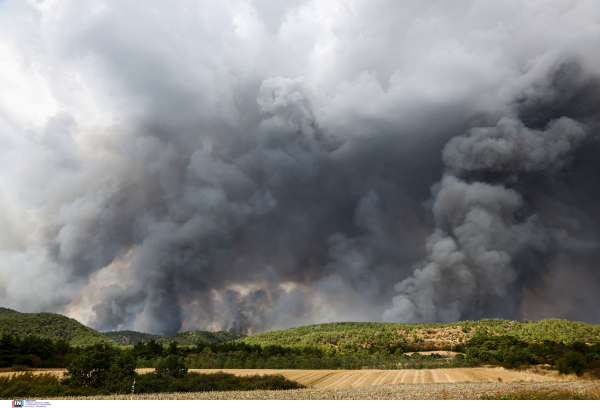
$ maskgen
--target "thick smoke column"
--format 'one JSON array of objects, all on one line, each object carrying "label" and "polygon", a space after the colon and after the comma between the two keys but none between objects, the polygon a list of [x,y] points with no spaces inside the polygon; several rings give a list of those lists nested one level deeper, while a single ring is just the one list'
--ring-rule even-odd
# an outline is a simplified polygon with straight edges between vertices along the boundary
[{"label": "thick smoke column", "polygon": [[517,184],[521,173],[555,173],[572,159],[572,154],[582,142],[587,131],[582,124],[564,117],[550,123],[545,131],[529,130],[519,120],[504,117],[493,127],[471,129],[467,134],[453,138],[443,149],[443,159],[447,169],[440,183],[435,186],[433,208],[436,230],[427,240],[428,264],[414,272],[414,276],[399,282],[395,287],[401,294],[393,298],[393,307],[384,313],[384,319],[415,322],[457,321],[466,315],[485,316],[491,314],[513,314],[517,306],[510,295],[510,287],[518,277],[513,258],[523,245],[540,240],[536,235],[545,229],[538,222],[535,212],[519,222],[515,214],[523,205],[523,197],[509,185]]},{"label": "thick smoke column", "polygon": [[50,311],[65,313],[100,330],[130,329],[163,334],[195,329],[253,332],[324,322],[390,320],[428,321],[491,316],[536,319],[556,316],[600,324],[600,210],[600,125],[600,4],[586,1],[498,2],[471,0],[458,2],[266,0],[96,1],[91,6],[76,0],[0,0],[0,305],[27,312]]}]

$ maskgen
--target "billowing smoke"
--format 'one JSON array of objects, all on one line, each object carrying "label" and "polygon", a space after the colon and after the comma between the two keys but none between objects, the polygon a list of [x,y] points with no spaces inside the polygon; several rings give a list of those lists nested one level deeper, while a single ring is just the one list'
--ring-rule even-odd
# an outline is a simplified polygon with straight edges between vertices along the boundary
[{"label": "billowing smoke", "polygon": [[354,1],[272,1],[262,0],[143,2],[101,0],[85,6],[74,0],[24,2],[0,1],[0,303],[20,311],[61,311],[100,330],[127,329],[166,334],[189,329],[228,330],[250,333],[305,324],[346,320],[439,321],[486,317],[539,319],[558,316],[600,324],[600,250],[600,160],[600,56],[600,5],[585,1],[528,3]]},{"label": "billowing smoke", "polygon": [[504,117],[493,127],[471,129],[467,134],[451,139],[443,150],[443,159],[448,168],[441,181],[434,189],[433,212],[437,229],[427,238],[428,264],[395,286],[401,295],[393,297],[393,308],[384,311],[384,319],[397,319],[415,322],[456,321],[465,316],[513,315],[517,305],[509,289],[519,275],[513,260],[518,251],[552,236],[539,222],[535,211],[521,220],[517,220],[517,212],[523,205],[523,197],[511,186],[518,183],[520,175],[526,173],[555,173],[572,159],[572,153],[582,142],[586,135],[586,129],[582,124],[564,117],[551,122],[544,131],[529,130],[519,120]]}]

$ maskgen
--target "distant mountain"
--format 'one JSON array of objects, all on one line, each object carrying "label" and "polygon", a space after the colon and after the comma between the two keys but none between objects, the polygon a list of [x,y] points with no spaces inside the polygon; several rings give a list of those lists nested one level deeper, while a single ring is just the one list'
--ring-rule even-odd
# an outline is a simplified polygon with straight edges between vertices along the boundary
[{"label": "distant mountain", "polygon": [[25,336],[30,334],[55,339],[61,338],[70,341],[73,346],[85,346],[100,343],[115,343],[122,346],[133,345],[140,341],[145,343],[152,339],[167,345],[173,341],[177,341],[181,346],[192,346],[200,342],[204,342],[220,344],[241,339],[244,335],[231,332],[188,331],[166,336],[157,335],[127,330],[101,333],[86,326],[74,319],[55,313],[23,313],[10,309],[0,307],[0,333],[9,333],[13,335]]},{"label": "distant mountain", "polygon": [[115,331],[101,333],[121,346],[133,345],[140,341],[146,344],[149,340],[154,339],[159,342],[167,345],[173,341],[177,341],[182,346],[194,346],[199,342],[214,343],[219,344],[242,339],[244,335],[236,333],[222,331],[218,332],[202,331],[188,331],[166,336],[156,335],[127,330],[123,331]]},{"label": "distant mountain", "polygon": [[76,320],[63,315],[52,313],[23,313],[10,309],[0,307],[0,333],[9,333],[13,335],[25,336],[30,334],[42,337],[57,339],[61,338],[70,341],[73,346],[84,346],[99,343],[114,343],[110,339],[98,332],[82,324]]}]

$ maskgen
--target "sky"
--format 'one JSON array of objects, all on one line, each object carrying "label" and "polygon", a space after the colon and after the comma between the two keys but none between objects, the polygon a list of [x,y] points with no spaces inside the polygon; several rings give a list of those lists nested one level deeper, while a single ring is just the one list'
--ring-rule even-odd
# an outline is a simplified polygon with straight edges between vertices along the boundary
[{"label": "sky", "polygon": [[231,330],[248,334],[303,325],[339,321],[438,322],[492,318],[527,320],[562,318],[600,325],[600,32],[600,4],[596,1],[325,1],[226,0],[220,1],[0,0],[0,305],[24,312],[57,312],[102,331],[127,329],[164,335],[186,330]]}]

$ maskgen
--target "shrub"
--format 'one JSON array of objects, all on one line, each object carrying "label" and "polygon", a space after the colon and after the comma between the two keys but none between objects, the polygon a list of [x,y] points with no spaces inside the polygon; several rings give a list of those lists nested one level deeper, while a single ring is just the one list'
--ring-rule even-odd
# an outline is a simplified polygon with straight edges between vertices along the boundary
[{"label": "shrub", "polygon": [[575,351],[570,351],[564,355],[564,357],[558,360],[557,364],[559,372],[563,374],[567,374],[574,373],[578,376],[583,375],[587,368],[584,356],[580,353]]},{"label": "shrub", "polygon": [[131,354],[118,355],[118,351],[108,348],[100,347],[88,351],[73,360],[69,366],[62,383],[74,387],[85,387],[89,386],[98,389],[108,386],[115,386],[123,381],[136,375],[135,371],[136,361]]},{"label": "shrub", "polygon": [[0,399],[6,400],[21,397],[56,396],[61,394],[59,381],[57,376],[49,373],[37,375],[30,372],[26,372],[21,374],[15,374],[11,376],[0,377]]},{"label": "shrub", "polygon": [[156,368],[156,372],[159,377],[165,375],[173,377],[178,378],[184,377],[187,373],[188,370],[184,363],[183,359],[180,358],[176,355],[169,355],[167,358],[161,359]]},{"label": "shrub", "polygon": [[87,386],[100,387],[105,380],[106,374],[110,366],[110,361],[98,353],[91,352],[82,355],[72,361],[64,378],[62,383],[76,387],[83,387]]}]

